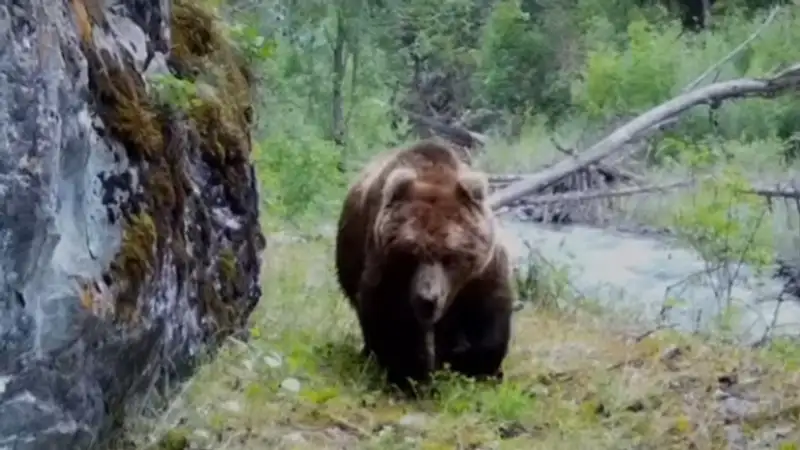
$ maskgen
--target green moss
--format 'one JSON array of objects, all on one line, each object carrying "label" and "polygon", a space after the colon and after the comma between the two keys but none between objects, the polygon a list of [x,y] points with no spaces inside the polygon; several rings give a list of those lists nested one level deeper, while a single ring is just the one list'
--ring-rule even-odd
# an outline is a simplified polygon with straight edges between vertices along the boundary
[{"label": "green moss", "polygon": [[123,322],[134,320],[138,309],[138,299],[141,288],[158,263],[163,253],[163,241],[172,234],[169,221],[172,211],[182,203],[184,186],[171,169],[170,151],[175,151],[168,145],[164,130],[169,128],[169,121],[149,97],[142,76],[124,59],[118,60],[105,53],[99,53],[89,42],[82,45],[89,67],[89,85],[94,98],[94,105],[113,137],[123,144],[130,163],[138,169],[145,186],[141,196],[133,195],[129,201],[120,205],[123,212],[123,238],[121,247],[109,270],[112,280],[119,285],[119,293],[116,304],[116,319]]},{"label": "green moss", "polygon": [[97,54],[91,48],[86,54],[90,69],[90,87],[95,95],[96,105],[110,130],[125,146],[129,158],[135,161],[142,159],[155,160],[164,146],[164,138],[161,129],[163,119],[148,94],[142,77],[130,66],[122,66],[106,54]]},{"label": "green moss", "polygon": [[220,165],[224,164],[225,158],[225,148],[222,144],[220,134],[222,134],[219,125],[223,122],[221,116],[221,107],[215,104],[211,101],[206,100],[197,105],[190,110],[190,116],[194,122],[196,128],[202,139],[202,150],[206,158],[210,158],[216,164]]},{"label": "green moss", "polygon": [[202,282],[198,292],[204,311],[209,313],[216,320],[219,330],[229,331],[235,328],[238,323],[240,316],[236,309],[231,306],[230,300],[245,294],[244,291],[236,287],[243,281],[243,277],[237,273],[235,252],[228,248],[220,250],[214,280],[219,281],[216,285],[209,279]]},{"label": "green moss", "polygon": [[117,257],[112,263],[111,269],[115,274],[117,279],[123,281],[122,288],[117,301],[117,315],[119,319],[130,320],[136,317],[138,293],[146,279],[152,272],[156,238],[156,228],[151,216],[141,213],[132,217],[123,231],[122,243]]},{"label": "green moss", "polygon": [[216,29],[216,19],[210,11],[195,2],[188,0],[178,0],[173,2],[172,9],[172,56],[178,60],[187,63],[196,63],[199,59],[217,50],[220,44],[219,33]]},{"label": "green moss", "polygon": [[224,280],[233,280],[236,275],[236,260],[234,252],[230,249],[226,248],[221,251],[220,254],[219,266],[220,274]]},{"label": "green moss", "polygon": [[204,315],[211,318],[216,322],[215,324],[218,332],[225,334],[229,333],[233,328],[236,322],[237,315],[233,306],[226,302],[218,290],[214,288],[214,284],[210,279],[200,280],[198,288],[198,296]]},{"label": "green moss", "polygon": [[183,77],[202,82],[207,92],[199,103],[192,108],[190,115],[203,139],[202,148],[206,159],[221,167],[227,162],[247,159],[250,150],[249,129],[252,114],[250,81],[251,76],[242,59],[231,44],[222,34],[212,13],[189,0],[174,1],[172,12],[173,31],[172,51],[170,62]]},{"label": "green moss", "polygon": [[[89,85],[95,108],[113,137],[123,144],[131,164],[138,172],[144,186],[141,194],[134,194],[136,186],[130,186],[131,199],[121,205],[123,220],[123,243],[108,273],[111,283],[118,284],[117,319],[123,321],[135,319],[141,290],[150,275],[164,264],[173,264],[177,269],[179,280],[193,272],[207,273],[211,262],[206,258],[188,255],[185,204],[191,188],[183,167],[187,152],[193,152],[178,121],[187,120],[179,112],[169,111],[148,90],[143,77],[126,57],[117,58],[95,46],[90,38],[81,43],[89,71]],[[221,183],[228,201],[241,207],[248,188],[245,176],[250,149],[249,129],[251,116],[250,73],[224,35],[224,30],[213,13],[191,0],[176,0],[172,6],[172,47],[169,62],[175,77],[196,86],[198,102],[190,102],[189,120],[201,139],[199,149],[203,160],[213,174],[213,183]],[[217,278],[199,281],[199,301],[221,328],[231,326],[235,320],[235,299],[247,294],[241,288],[245,275],[237,275],[235,255],[229,249],[219,260]],[[189,155],[196,161],[198,155]]]},{"label": "green moss", "polygon": [[189,448],[188,431],[182,428],[169,429],[158,443],[158,450],[183,450]]},{"label": "green moss", "polygon": [[[187,114],[201,139],[200,146],[201,156],[217,183],[221,183],[228,201],[241,204],[247,191],[246,176],[242,176],[242,168],[246,168],[251,146],[249,129],[252,112],[251,102],[250,75],[246,66],[224,34],[224,30],[212,10],[191,0],[176,0],[172,6],[172,47],[169,61],[171,67],[179,78],[193,82],[198,101],[192,103]],[[218,328],[225,329],[236,325],[238,314],[233,306],[235,299],[247,294],[241,287],[245,276],[237,274],[235,253],[230,249],[224,249],[219,256],[215,281],[203,280],[199,288],[199,296],[202,307],[217,323]]]},{"label": "green moss", "polygon": [[231,116],[231,109],[223,107],[219,101],[213,100],[207,100],[191,109],[190,114],[202,139],[201,149],[206,159],[216,166],[223,167],[228,163],[237,161],[249,155],[249,137],[245,127],[236,124]]},{"label": "green moss", "polygon": [[153,171],[147,182],[149,195],[152,201],[151,206],[154,211],[169,211],[177,204],[176,191],[174,184],[175,180],[167,167],[159,167],[160,170]]}]

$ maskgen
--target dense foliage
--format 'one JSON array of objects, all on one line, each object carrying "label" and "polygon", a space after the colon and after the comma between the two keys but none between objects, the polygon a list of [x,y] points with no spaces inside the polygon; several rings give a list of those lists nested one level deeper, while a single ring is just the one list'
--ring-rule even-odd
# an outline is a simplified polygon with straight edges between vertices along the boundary
[{"label": "dense foliage", "polygon": [[[569,143],[580,151],[616,124],[697,86],[719,79],[766,76],[800,59],[800,48],[793,44],[800,24],[796,8],[745,3],[715,7],[699,30],[696,22],[688,27],[684,9],[655,4],[644,7],[631,1],[579,0],[559,3],[516,0],[448,0],[440,7],[423,0],[341,0],[337,2],[278,0],[221,2],[216,10],[228,15],[229,33],[257,78],[260,91],[254,157],[264,195],[265,226],[310,225],[331,220],[351,171],[378,149],[420,136],[420,115],[492,136],[492,142],[477,162],[487,170],[520,171],[553,159],[553,136],[581,136]],[[755,99],[694,109],[648,146],[646,155],[636,155],[647,177],[701,175],[705,180],[688,194],[673,196],[666,205],[651,203],[649,213],[636,206],[634,222],[671,227],[684,242],[698,250],[709,263],[729,261],[749,262],[759,269],[771,265],[776,247],[791,255],[796,247],[796,233],[777,222],[787,217],[786,208],[776,214],[771,204],[747,193],[753,179],[780,177],[796,161],[800,108],[795,95],[774,99]],[[200,86],[167,77],[154,80],[160,99],[187,109],[202,99]]]},{"label": "dense foliage", "polygon": [[[636,114],[681,92],[695,78],[751,35],[770,13],[764,1],[714,2],[708,27],[698,32],[684,29],[681,5],[628,0],[551,2],[527,0],[447,0],[441,5],[419,0],[341,0],[337,2],[278,0],[240,0],[223,5],[239,42],[257,65],[263,91],[258,134],[264,188],[276,192],[266,196],[274,207],[291,216],[318,210],[345,179],[338,169],[355,167],[363,157],[381,147],[413,137],[416,130],[403,112],[410,111],[507,139],[525,138],[526,128],[542,126],[562,132],[579,127],[599,127],[612,120]],[[774,158],[758,157],[773,163],[792,153],[790,142],[800,115],[798,103],[789,97],[779,100],[755,100],[725,105],[712,113],[700,107],[684,119],[656,153],[674,157],[676,150],[698,143],[737,141],[739,148],[762,142]],[[793,44],[800,29],[800,19],[794,9],[786,6],[749,47],[721,66],[717,79],[763,75],[800,58],[800,48]],[[300,177],[287,175],[299,172],[313,175]]]}]

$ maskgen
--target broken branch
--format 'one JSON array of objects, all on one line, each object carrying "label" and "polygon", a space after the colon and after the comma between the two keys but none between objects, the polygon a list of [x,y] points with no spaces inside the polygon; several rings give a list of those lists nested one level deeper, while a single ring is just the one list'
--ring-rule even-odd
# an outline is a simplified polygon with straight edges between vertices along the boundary
[{"label": "broken branch", "polygon": [[616,197],[622,197],[667,190],[674,188],[691,186],[696,182],[692,181],[679,181],[667,184],[638,187],[632,187],[615,189],[589,190],[582,192],[571,192],[528,197],[523,200],[527,204],[540,204],[553,203],[565,201],[582,201]]},{"label": "broken branch", "polygon": [[[646,193],[661,192],[676,188],[691,187],[701,180],[684,180],[660,185],[642,186],[613,189],[599,189],[580,192],[572,192],[525,197],[523,202],[528,205],[553,203],[567,201],[583,201],[619,197],[623,197]],[[768,198],[800,199],[800,190],[792,182],[776,184],[772,187],[754,187],[750,189],[736,189],[739,193],[755,195]],[[501,180],[496,183],[505,183],[505,180]],[[493,180],[498,178],[489,178]]]},{"label": "broken branch", "polygon": [[744,41],[735,48],[719,61],[710,67],[698,77],[685,87],[682,92],[687,92],[692,90],[695,88],[714,71],[719,69],[743,50],[762,33],[775,18],[780,9],[780,6],[775,6],[771,12],[761,25]]}]

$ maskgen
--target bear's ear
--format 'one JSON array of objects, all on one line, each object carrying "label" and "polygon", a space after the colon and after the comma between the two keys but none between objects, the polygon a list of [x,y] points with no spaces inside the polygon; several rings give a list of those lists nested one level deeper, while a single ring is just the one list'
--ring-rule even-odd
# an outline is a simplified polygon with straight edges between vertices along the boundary
[{"label": "bear's ear", "polygon": [[459,175],[458,188],[460,193],[468,200],[477,203],[482,203],[488,195],[488,181],[484,175],[480,172],[474,171],[465,171]]},{"label": "bear's ear", "polygon": [[409,168],[399,168],[390,173],[390,174],[387,178],[382,191],[382,207],[386,207],[391,203],[406,197],[413,183],[417,177],[415,171]]}]

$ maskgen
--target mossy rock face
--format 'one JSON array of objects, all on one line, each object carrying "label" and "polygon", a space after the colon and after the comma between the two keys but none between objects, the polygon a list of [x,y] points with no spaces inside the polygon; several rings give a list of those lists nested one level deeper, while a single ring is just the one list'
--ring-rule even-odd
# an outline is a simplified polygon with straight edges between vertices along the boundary
[{"label": "mossy rock face", "polygon": [[93,105],[108,134],[123,147],[129,165],[127,183],[116,180],[114,188],[125,192],[124,200],[109,203],[108,214],[123,227],[121,247],[102,278],[103,290],[112,293],[113,304],[107,317],[118,329],[136,332],[157,327],[177,341],[162,344],[173,354],[177,369],[162,367],[156,371],[168,373],[191,367],[195,361],[190,355],[199,354],[231,333],[243,329],[261,294],[259,282],[261,254],[266,244],[258,223],[259,213],[255,173],[250,161],[251,78],[222,32],[216,16],[190,1],[178,0],[171,6],[171,52],[162,59],[164,75],[203,85],[207,93],[185,109],[156,100],[152,79],[143,76],[140,62],[125,52],[108,52],[87,39],[81,44],[88,63],[89,88]]},{"label": "mossy rock face", "polygon": [[[213,14],[190,1],[150,0],[70,0],[42,5],[35,2],[15,2],[13,8],[0,8],[0,143],[0,275],[0,441],[7,447],[33,450],[99,448],[125,423],[128,411],[152,411],[160,406],[158,391],[168,393],[227,335],[243,329],[261,294],[259,275],[265,241],[260,228],[255,174],[250,162],[251,76],[225,37],[226,30]],[[192,87],[190,101],[165,102],[164,88]],[[182,442],[179,436],[171,441],[177,449]]]},{"label": "mossy rock face", "polygon": [[167,60],[171,76],[194,83],[202,81],[213,94],[212,98],[201,98],[186,111],[157,102],[144,77],[126,55],[112,55],[85,42],[83,46],[89,65],[89,84],[94,103],[112,137],[122,144],[140,183],[129,185],[129,199],[120,206],[123,224],[123,244],[106,277],[117,294],[114,319],[120,324],[132,326],[165,317],[158,317],[159,311],[169,314],[169,303],[180,301],[196,313],[196,323],[181,326],[197,327],[201,334],[223,336],[241,327],[258,300],[260,253],[266,245],[258,224],[258,203],[254,172],[249,161],[251,95],[250,76],[221,31],[221,25],[211,12],[188,0],[179,0],[172,4],[171,52]]}]

